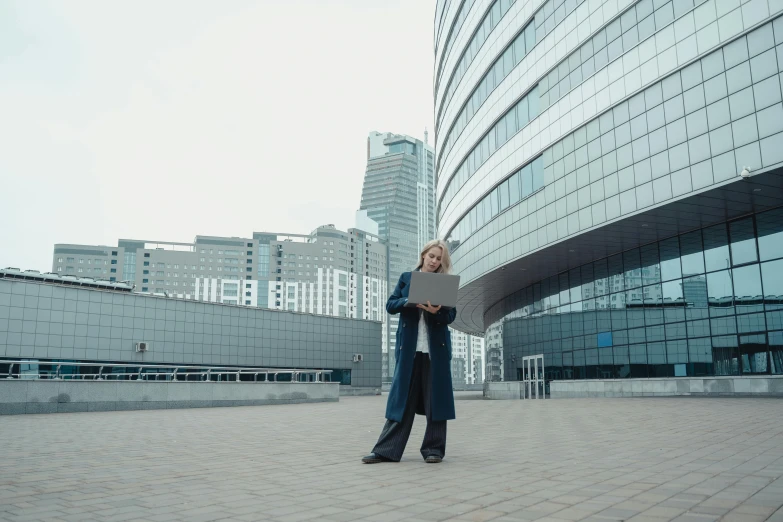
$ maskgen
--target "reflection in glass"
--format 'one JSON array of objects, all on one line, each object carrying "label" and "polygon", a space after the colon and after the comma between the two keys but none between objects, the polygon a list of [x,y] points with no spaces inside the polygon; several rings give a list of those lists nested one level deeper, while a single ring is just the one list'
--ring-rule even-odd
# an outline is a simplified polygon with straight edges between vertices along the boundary
[{"label": "reflection in glass", "polygon": [[[647,355],[646,350],[646,344],[640,344],[638,345],[633,345],[628,347],[629,356],[631,367],[631,372],[630,377],[637,378],[644,378],[648,377]],[[615,347],[616,350],[623,347]]]},{"label": "reflection in glass", "polygon": [[759,265],[756,264],[732,269],[733,279],[735,291],[735,302],[738,313],[748,313],[762,310],[763,306],[763,296],[759,269]]},{"label": "reflection in glass", "polygon": [[690,363],[692,368],[691,375],[698,376],[714,374],[712,354],[712,344],[710,338],[688,339],[688,354]]},{"label": "reflection in glass", "polygon": [[686,325],[685,321],[680,323],[665,324],[665,335],[667,340],[673,340],[685,338],[687,337],[686,330]]},{"label": "reflection in glass", "polygon": [[737,337],[732,335],[724,337],[712,337],[712,349],[714,365],[714,374],[719,376],[724,375],[739,375],[739,370]]},{"label": "reflection in glass", "polygon": [[583,299],[582,292],[582,287],[581,282],[580,271],[577,267],[576,269],[571,269],[568,275],[568,279],[570,283],[568,291],[570,296],[570,302],[578,302]]},{"label": "reflection in glass", "polygon": [[664,310],[665,322],[676,322],[685,320],[685,303],[683,295],[683,288],[681,280],[675,280],[666,282],[661,284],[662,300],[662,305]]},{"label": "reflection in glass", "polygon": [[662,342],[658,342],[654,343],[647,343],[648,369],[651,377],[666,377],[670,376],[668,366],[666,363],[666,343]]},{"label": "reflection in glass", "polygon": [[667,353],[667,362],[670,364],[684,364],[688,363],[688,348],[687,341],[683,340],[678,340],[674,341],[666,341]]},{"label": "reflection in glass", "polygon": [[719,317],[710,319],[710,330],[712,335],[723,335],[736,333],[736,320],[734,315],[727,317]]},{"label": "reflection in glass", "polygon": [[626,291],[626,314],[628,327],[631,328],[644,326],[645,322],[644,314],[642,288]]},{"label": "reflection in glass", "polygon": [[584,350],[573,350],[573,371],[574,379],[582,379],[586,378],[585,369],[585,354]]},{"label": "reflection in glass", "polygon": [[660,258],[661,279],[664,281],[682,278],[682,273],[680,261],[679,239],[676,237],[659,242]]},{"label": "reflection in glass", "polygon": [[[581,283],[581,290],[580,290],[582,298],[589,299],[596,295],[594,286],[593,265],[591,264],[587,264],[580,267],[579,272]],[[571,271],[572,274],[578,270],[576,269]],[[574,285],[574,280],[572,275],[572,285]],[[574,300],[573,295],[571,300]]]},{"label": "reflection in glass", "polygon": [[687,334],[689,338],[708,336],[710,335],[710,325],[709,320],[695,320],[693,321],[687,321],[686,324]]},{"label": "reflection in glass", "polygon": [[742,363],[742,374],[765,374],[770,373],[768,362],[768,353],[765,334],[757,334],[753,335],[746,335],[740,336],[740,351]]},{"label": "reflection in glass", "polygon": [[640,249],[642,277],[642,284],[647,285],[657,283],[661,281],[661,273],[659,261],[658,244],[654,242],[654,244],[641,247]]},{"label": "reflection in glass", "polygon": [[701,229],[693,232],[680,236],[680,243],[682,270],[683,276],[687,276],[704,273],[704,263],[702,246]]},{"label": "reflection in glass", "polygon": [[[523,356],[542,352],[548,361],[547,378],[591,378],[783,373],[783,322],[783,259],[772,259],[759,264],[737,264],[737,260],[754,257],[755,242],[742,237],[764,213],[753,218],[712,227],[627,251],[577,267],[534,283],[514,294],[506,304],[511,311],[496,326],[505,328],[504,345],[518,360]],[[766,219],[767,240],[775,238],[783,226],[770,219]],[[772,255],[776,247],[760,240],[759,255]],[[509,375],[514,371],[512,362],[508,360]],[[682,279],[681,274],[701,269]]]},{"label": "reflection in glass", "polygon": [[593,263],[593,269],[595,284],[594,290],[596,296],[602,296],[610,293],[609,288],[608,272],[607,259],[601,259]]},{"label": "reflection in glass", "polygon": [[779,331],[777,332],[770,332],[768,335],[768,341],[770,352],[770,369],[772,374],[783,374],[783,332]]},{"label": "reflection in glass", "polygon": [[732,262],[734,266],[757,261],[756,245],[752,218],[746,218],[736,221],[730,222],[729,226],[731,237],[731,246]]},{"label": "reflection in glass", "polygon": [[783,207],[756,215],[756,220],[758,235],[758,243],[760,259],[764,261],[783,257]]},{"label": "reflection in glass", "polygon": [[710,316],[714,317],[734,314],[733,299],[733,293],[731,275],[730,270],[724,270],[707,274],[707,282],[708,300],[710,311]]},{"label": "reflection in glass", "polygon": [[628,342],[631,344],[638,343],[642,343],[646,340],[645,333],[645,328],[635,328],[627,330],[628,336]]},{"label": "reflection in glass", "polygon": [[728,244],[728,237],[725,224],[721,224],[703,230],[704,251],[706,272],[730,268],[730,258]]},{"label": "reflection in glass", "polygon": [[708,303],[708,296],[706,276],[702,275],[684,279],[682,283],[683,294],[686,305],[686,318],[690,320],[704,318],[708,317],[707,307]]},{"label": "reflection in glass", "polygon": [[754,314],[749,314],[739,315],[736,317],[738,333],[743,333],[762,332],[766,330],[766,326],[765,315],[762,313],[756,313]]},{"label": "reflection in glass", "polygon": [[621,292],[625,289],[624,284],[624,276],[622,254],[611,256],[607,259],[608,277],[609,292]]},{"label": "reflection in glass", "polygon": [[[647,341],[661,341],[665,340],[665,331],[663,326],[650,326],[645,329],[645,335]],[[639,339],[639,341],[643,341],[645,339]]]},{"label": "reflection in glass", "polygon": [[571,302],[570,294],[569,279],[568,273],[564,272],[559,275],[559,298],[561,304],[566,304]]},{"label": "reflection in glass", "polygon": [[761,270],[763,286],[764,303],[767,310],[774,310],[783,309],[783,259],[779,260],[761,263]]},{"label": "reflection in glass", "polygon": [[641,270],[639,249],[633,249],[623,253],[622,259],[624,270],[624,275],[625,289],[631,289],[639,287],[642,285],[641,276]]}]

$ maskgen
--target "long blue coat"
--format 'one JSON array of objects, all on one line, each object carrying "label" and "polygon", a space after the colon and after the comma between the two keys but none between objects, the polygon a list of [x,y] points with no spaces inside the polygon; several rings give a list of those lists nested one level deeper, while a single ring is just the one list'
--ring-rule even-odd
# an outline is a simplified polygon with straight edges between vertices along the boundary
[{"label": "long blue coat", "polygon": [[[435,315],[415,307],[406,307],[411,277],[411,272],[406,272],[401,275],[398,283],[386,304],[388,314],[400,314],[396,338],[395,354],[396,367],[387,403],[386,418],[393,421],[401,422],[408,396],[416,351],[420,313],[423,312],[429,333],[429,342],[431,381],[431,420],[439,421],[455,419],[455,412],[450,363],[452,352],[450,333],[447,326],[456,319],[456,309],[441,309]],[[424,415],[423,404],[417,404],[416,413]]]}]

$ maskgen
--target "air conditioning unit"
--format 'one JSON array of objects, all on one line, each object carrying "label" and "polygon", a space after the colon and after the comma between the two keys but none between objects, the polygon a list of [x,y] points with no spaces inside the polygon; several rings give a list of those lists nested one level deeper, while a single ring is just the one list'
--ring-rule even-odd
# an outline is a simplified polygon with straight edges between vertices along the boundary
[{"label": "air conditioning unit", "polygon": [[353,362],[362,362],[363,360],[363,355],[361,354],[354,354],[353,357]]},{"label": "air conditioning unit", "polygon": [[144,352],[148,351],[149,347],[147,342],[139,342],[135,343],[135,351],[138,352]]}]

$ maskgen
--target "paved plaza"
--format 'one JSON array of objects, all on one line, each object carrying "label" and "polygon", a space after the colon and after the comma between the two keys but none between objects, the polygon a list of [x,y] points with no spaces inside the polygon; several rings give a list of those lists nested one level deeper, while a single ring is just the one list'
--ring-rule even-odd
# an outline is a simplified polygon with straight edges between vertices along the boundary
[{"label": "paved plaza", "polygon": [[446,460],[441,465],[425,464],[417,453],[425,422],[419,416],[402,463],[362,465],[359,458],[370,450],[381,429],[386,397],[344,397],[336,403],[227,408],[8,416],[0,418],[0,520],[204,521],[223,520],[440,521],[527,521],[623,520],[634,521],[783,521],[783,399],[697,398],[580,399],[537,401],[457,400],[457,421],[450,422]]}]

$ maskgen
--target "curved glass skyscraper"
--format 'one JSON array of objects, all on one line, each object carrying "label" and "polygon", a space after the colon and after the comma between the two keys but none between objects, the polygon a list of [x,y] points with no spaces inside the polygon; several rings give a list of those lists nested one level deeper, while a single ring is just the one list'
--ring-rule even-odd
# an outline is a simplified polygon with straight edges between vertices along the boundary
[{"label": "curved glass skyscraper", "polygon": [[783,0],[438,0],[435,18],[436,207],[439,235],[450,241],[455,271],[463,276],[456,329],[487,336],[487,379],[517,380],[523,356],[543,354],[547,379],[769,374],[783,374],[783,109],[781,90],[783,66]]}]

